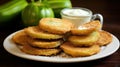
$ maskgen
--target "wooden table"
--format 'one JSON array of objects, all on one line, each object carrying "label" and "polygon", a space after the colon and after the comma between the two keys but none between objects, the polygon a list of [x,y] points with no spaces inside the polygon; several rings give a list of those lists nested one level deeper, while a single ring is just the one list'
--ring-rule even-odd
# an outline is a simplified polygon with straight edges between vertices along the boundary
[{"label": "wooden table", "polygon": [[[36,67],[45,66],[43,67],[50,66],[60,66],[69,65],[67,66],[73,65],[79,67],[120,67],[120,50],[119,48],[116,52],[109,56],[104,58],[92,61],[85,62],[69,63],[55,63],[41,62],[30,60],[24,59],[13,55],[9,53],[4,49],[3,44],[4,39],[10,34],[22,28],[18,26],[18,27],[6,29],[1,29],[0,32],[0,67]],[[73,6],[85,7],[91,9],[94,13],[98,13],[96,12],[103,14],[104,18],[104,21],[103,30],[105,30],[111,33],[117,37],[119,40],[120,38],[120,25],[119,27],[120,23],[119,18],[120,14],[119,11],[120,13],[120,8],[118,6],[118,2],[114,1],[110,1],[108,0],[104,1],[104,0],[99,1],[91,0],[80,0],[82,1],[78,0],[71,0],[73,4]]]}]

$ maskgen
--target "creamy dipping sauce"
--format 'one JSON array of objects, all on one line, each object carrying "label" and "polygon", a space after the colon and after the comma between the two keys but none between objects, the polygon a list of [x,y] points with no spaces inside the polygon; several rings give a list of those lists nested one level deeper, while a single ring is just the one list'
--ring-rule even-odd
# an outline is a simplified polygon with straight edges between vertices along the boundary
[{"label": "creamy dipping sauce", "polygon": [[89,16],[89,12],[86,11],[81,9],[71,9],[69,10],[62,11],[64,12],[62,13],[70,16]]},{"label": "creamy dipping sauce", "polygon": [[81,25],[90,21],[92,16],[92,12],[89,10],[85,8],[76,8],[72,7],[74,8],[66,8],[61,11],[61,15],[62,19],[66,19],[69,20],[74,24],[75,24],[76,29],[77,28]]}]

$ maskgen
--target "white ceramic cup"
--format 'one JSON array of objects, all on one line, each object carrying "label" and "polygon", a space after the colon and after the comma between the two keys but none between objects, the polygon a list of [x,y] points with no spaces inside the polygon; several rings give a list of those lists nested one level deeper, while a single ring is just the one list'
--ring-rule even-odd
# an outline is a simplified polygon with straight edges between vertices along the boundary
[{"label": "white ceramic cup", "polygon": [[60,12],[61,15],[61,18],[64,19],[70,20],[74,25],[75,23],[76,28],[80,27],[79,26],[92,20],[99,19],[102,25],[103,25],[103,16],[100,14],[92,14],[94,13],[90,10],[86,8],[78,7],[74,7],[70,8],[63,8],[65,9],[61,10],[61,14]]}]

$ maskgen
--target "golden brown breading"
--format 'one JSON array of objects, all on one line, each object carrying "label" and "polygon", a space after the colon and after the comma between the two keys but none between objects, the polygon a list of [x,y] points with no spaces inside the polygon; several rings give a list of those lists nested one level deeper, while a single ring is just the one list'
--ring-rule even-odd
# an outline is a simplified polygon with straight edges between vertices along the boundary
[{"label": "golden brown breading", "polygon": [[48,56],[55,55],[57,54],[62,50],[57,48],[55,49],[56,48],[52,49],[45,49],[35,48],[31,46],[28,44],[24,45],[21,49],[20,47],[21,51],[22,51],[28,54],[35,55]]},{"label": "golden brown breading", "polygon": [[27,39],[29,38],[25,32],[24,29],[22,31],[15,33],[12,37],[12,41],[19,45],[23,45],[27,44]]},{"label": "golden brown breading", "polygon": [[42,30],[47,31],[51,33],[58,34],[65,34],[65,33],[70,31],[71,29],[71,27],[72,29],[74,25],[69,21],[67,20],[56,18],[44,18],[40,20],[39,25],[39,26]]},{"label": "golden brown breading", "polygon": [[72,43],[66,42],[64,43],[59,47],[65,52],[65,53],[70,55],[74,57],[79,57],[90,56],[96,54],[100,51],[100,46],[99,45],[95,45],[95,44],[89,47],[76,47],[71,44]]},{"label": "golden brown breading", "polygon": [[53,34],[46,32],[42,30],[37,26],[32,26],[27,28],[26,27],[25,31],[29,36],[33,38],[46,39],[59,39],[63,37],[63,35]]},{"label": "golden brown breading", "polygon": [[103,46],[108,45],[111,41],[112,43],[112,36],[109,32],[102,30],[100,32],[99,30],[100,36],[100,37],[96,43],[97,44],[101,46]]},{"label": "golden brown breading", "polygon": [[32,46],[40,48],[55,48],[61,45],[62,43],[62,41],[60,40],[53,41],[52,39],[52,41],[46,40],[48,41],[43,40],[30,38],[28,41],[28,43]]},{"label": "golden brown breading", "polygon": [[68,39],[69,43],[70,42],[75,46],[89,46],[93,45],[93,43],[97,41],[100,36],[99,32],[97,31],[92,32],[91,34],[84,36],[70,36]]},{"label": "golden brown breading", "polygon": [[73,28],[71,31],[72,34],[75,35],[87,35],[93,32],[94,31],[101,29],[101,26],[100,21],[96,20],[89,22],[84,24],[80,26],[78,27],[80,28]]}]

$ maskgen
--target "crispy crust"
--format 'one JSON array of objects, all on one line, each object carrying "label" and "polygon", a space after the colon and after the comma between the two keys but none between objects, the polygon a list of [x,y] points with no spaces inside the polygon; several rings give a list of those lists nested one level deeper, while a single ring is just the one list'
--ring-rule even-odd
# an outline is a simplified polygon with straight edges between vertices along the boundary
[{"label": "crispy crust", "polygon": [[29,36],[33,38],[44,39],[59,39],[63,37],[63,35],[54,34],[46,32],[42,30],[37,26],[32,26],[27,28],[26,27],[25,31]]},{"label": "crispy crust", "polygon": [[79,57],[90,56],[95,54],[99,52],[100,50],[100,46],[96,45],[95,44],[89,47],[76,47],[71,44],[72,43],[66,42],[65,43],[60,46],[60,47],[65,53],[70,55],[74,57]]},{"label": "crispy crust", "polygon": [[93,21],[92,21],[82,25],[78,28],[73,28],[71,31],[72,34],[75,35],[87,35],[93,32],[94,31],[101,29],[101,26],[100,21],[96,20],[95,20]]},{"label": "crispy crust", "polygon": [[75,46],[90,46],[94,44],[92,43],[94,43],[99,39],[100,35],[98,31],[96,31],[90,34],[91,35],[81,36],[70,36],[68,39],[69,43],[70,42]]},{"label": "crispy crust", "polygon": [[18,45],[23,45],[27,44],[27,39],[29,38],[25,32],[24,29],[22,31],[15,33],[16,34],[12,36],[12,41],[16,43]]},{"label": "crispy crust", "polygon": [[47,41],[41,40],[30,38],[28,41],[29,44],[34,47],[43,48],[55,48],[61,45],[62,41],[61,40],[53,41]]},{"label": "crispy crust", "polygon": [[70,31],[71,29],[71,27],[72,29],[74,25],[70,22],[70,21],[56,18],[44,18],[40,20],[39,25],[39,26],[42,30],[47,31],[51,33],[58,34],[65,34],[65,33]]},{"label": "crispy crust", "polygon": [[96,43],[98,45],[103,46],[107,45],[112,42],[112,36],[109,32],[102,30],[98,32],[100,33],[100,37]]},{"label": "crispy crust", "polygon": [[62,49],[56,49],[58,48],[54,49],[56,48],[52,49],[45,49],[35,48],[31,46],[28,44],[24,45],[21,49],[20,47],[21,51],[22,51],[28,54],[35,55],[48,56],[54,55],[58,54],[61,50]]}]

